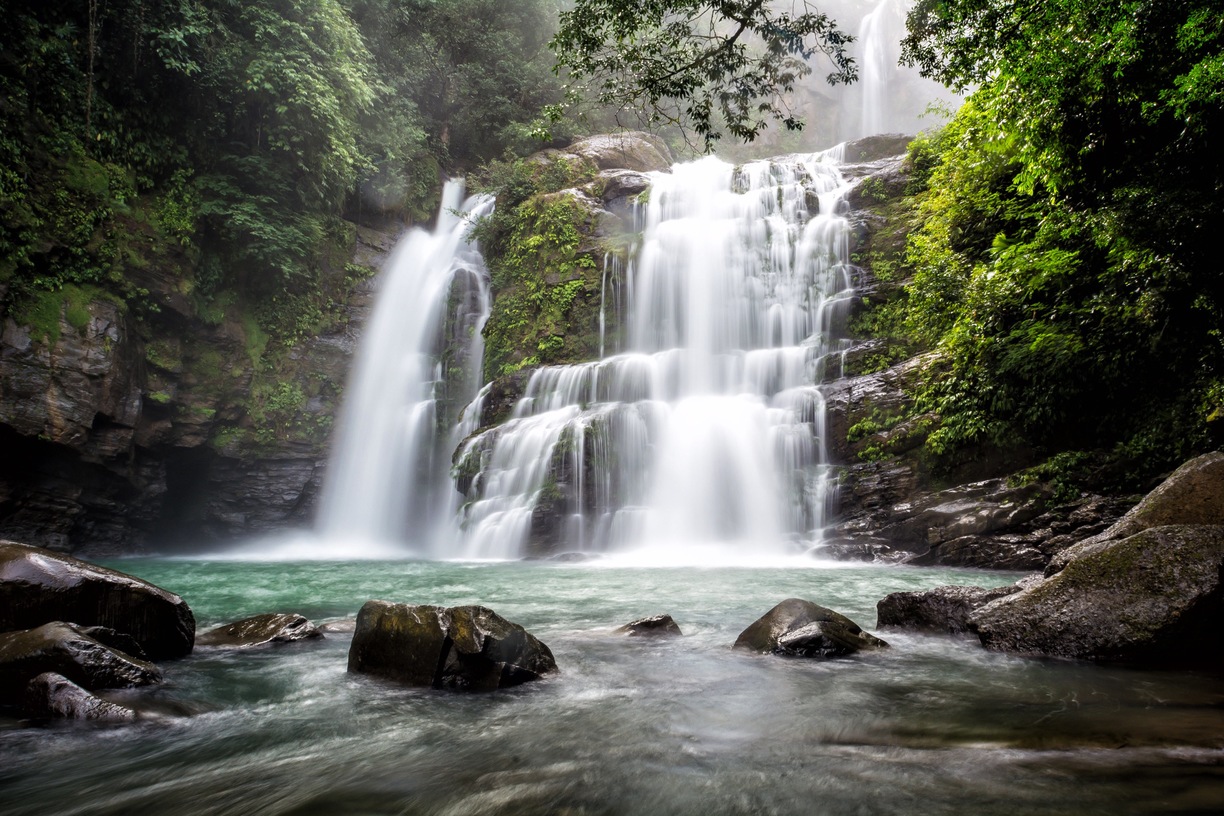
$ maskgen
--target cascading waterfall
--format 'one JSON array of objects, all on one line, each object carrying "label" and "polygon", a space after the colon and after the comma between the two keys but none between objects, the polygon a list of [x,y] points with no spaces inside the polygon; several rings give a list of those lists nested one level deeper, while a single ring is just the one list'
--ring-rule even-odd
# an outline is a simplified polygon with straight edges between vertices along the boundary
[{"label": "cascading waterfall", "polygon": [[831,483],[823,442],[824,405],[818,386],[827,359],[839,360],[833,328],[851,294],[842,180],[835,152],[782,161],[760,161],[737,168],[712,157],[652,175],[651,198],[637,219],[645,226],[624,293],[628,351],[590,363],[537,369],[507,423],[470,438],[456,460],[466,496],[458,556],[497,558],[560,550],[732,551],[777,554],[803,551],[818,543]]},{"label": "cascading waterfall", "polygon": [[944,86],[920,76],[916,68],[899,65],[901,42],[906,33],[906,16],[914,4],[914,0],[870,0],[846,9],[836,16],[850,22],[866,9],[858,24],[853,52],[859,71],[858,81],[836,92],[841,104],[842,123],[838,130],[841,138],[849,140],[885,133],[915,134],[921,130],[938,126],[939,121],[925,118],[928,106],[942,104],[952,109],[959,106],[960,98]]},{"label": "cascading waterfall", "polygon": [[440,530],[449,527],[459,499],[450,477],[450,453],[462,437],[450,418],[475,395],[482,351],[481,329],[489,313],[488,277],[481,256],[468,239],[473,221],[492,210],[493,198],[485,195],[463,202],[464,182],[452,180],[445,185],[438,222],[433,232],[413,228],[399,243],[383,271],[375,309],[366,329],[348,388],[320,506],[317,529],[324,539],[345,541],[345,555],[359,555],[364,550],[403,551],[405,541],[417,552],[427,552]]},{"label": "cascading waterfall", "polygon": [[889,36],[896,33],[896,23],[898,19],[904,24],[904,12],[895,0],[882,0],[875,8],[863,18],[858,33],[859,51],[861,108],[859,134],[865,136],[884,132],[885,104],[889,76],[897,71],[898,44]]}]

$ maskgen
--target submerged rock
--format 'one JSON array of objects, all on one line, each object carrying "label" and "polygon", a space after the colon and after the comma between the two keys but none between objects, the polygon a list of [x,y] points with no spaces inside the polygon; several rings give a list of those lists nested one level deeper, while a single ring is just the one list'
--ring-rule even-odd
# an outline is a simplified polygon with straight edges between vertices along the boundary
[{"label": "submerged rock", "polygon": [[198,636],[195,641],[197,646],[218,647],[248,647],[272,643],[286,643],[324,636],[323,632],[304,616],[292,613],[258,615],[218,627]]},{"label": "submerged rock", "polygon": [[895,628],[954,633],[960,633],[969,631],[969,618],[973,612],[991,601],[1020,591],[1020,585],[1009,585],[989,589],[973,586],[942,586],[923,591],[897,592],[889,595],[877,603],[877,628]]},{"label": "submerged rock", "polygon": [[982,607],[971,615],[969,624],[987,648],[1018,653],[1139,663],[1212,665],[1224,662],[1224,525],[1172,525],[1152,528],[1073,556],[1057,574]]},{"label": "submerged rock", "polygon": [[630,636],[660,637],[667,636],[682,636],[682,631],[671,615],[663,614],[637,619],[615,629],[615,633]]},{"label": "submerged rock", "polygon": [[809,601],[792,598],[780,603],[743,631],[736,640],[733,648],[757,652],[802,657],[837,657],[888,646],[886,642],[865,632],[850,619],[832,610]]},{"label": "submerged rock", "polygon": [[371,600],[360,609],[349,654],[348,671],[355,673],[371,674],[412,686],[481,691],[513,686],[536,679],[557,668],[549,648],[521,627],[480,606],[443,607],[430,605],[410,605]]},{"label": "submerged rock", "polygon": [[356,628],[356,618],[345,618],[320,624],[318,628],[321,633],[327,634],[331,633],[342,634],[350,634],[355,632]]},{"label": "submerged rock", "polygon": [[34,677],[26,687],[23,703],[24,713],[35,718],[69,719],[113,723],[133,722],[137,717],[136,711],[101,699],[58,673],[47,672]]},{"label": "submerged rock", "polygon": [[52,622],[33,629],[0,633],[0,699],[15,699],[32,679],[47,672],[59,674],[89,690],[140,686],[160,682],[162,678],[161,672],[153,664],[109,646],[92,636],[89,629],[71,623]]},{"label": "submerged rock", "polygon": [[180,597],[135,577],[44,549],[0,541],[0,631],[30,629],[52,621],[68,620],[83,626],[101,625],[131,636],[151,659],[180,657],[190,653],[194,644],[195,622],[191,610]]}]

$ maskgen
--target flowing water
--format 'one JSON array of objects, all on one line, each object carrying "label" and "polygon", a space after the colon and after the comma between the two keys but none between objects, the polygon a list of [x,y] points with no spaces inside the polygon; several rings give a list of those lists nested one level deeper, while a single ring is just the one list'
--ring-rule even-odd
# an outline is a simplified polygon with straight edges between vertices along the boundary
[{"label": "flowing water", "polygon": [[834,0],[828,8],[856,37],[851,49],[859,71],[858,82],[837,89],[834,94],[841,110],[840,138],[848,140],[885,133],[917,134],[921,130],[931,130],[943,125],[942,115],[931,116],[930,107],[953,111],[960,105],[962,98],[937,82],[921,77],[917,68],[900,65],[901,40],[906,34],[906,17],[915,0],[853,0],[847,3]]},{"label": "flowing water", "polygon": [[[469,695],[405,688],[345,673],[349,635],[250,651],[199,650],[187,659],[164,663],[164,686],[117,696],[162,717],[125,727],[63,726],[22,730],[0,719],[0,811],[9,816],[155,814],[230,816],[404,816],[420,814],[1027,814],[1217,813],[1224,800],[1224,690],[1218,678],[1179,672],[1158,673],[1003,656],[955,638],[881,632],[892,648],[868,656],[821,662],[744,654],[728,649],[739,631],[783,597],[809,597],[872,627],[875,601],[886,593],[951,582],[1002,583],[1015,575],[935,569],[805,566],[754,568],[649,568],[620,563],[243,562],[141,560],[110,564],[181,593],[197,613],[201,628],[272,609],[301,611],[317,621],[352,616],[368,598],[443,604],[484,603],[532,631],[554,650],[560,672],[542,681],[491,694]],[[611,630],[639,615],[672,613],[686,634],[675,640],[624,638]]]},{"label": "flowing water", "polygon": [[[817,548],[833,483],[823,441],[824,406],[818,384],[831,364],[836,368],[842,344],[834,330],[851,297],[843,182],[835,152],[734,166],[711,157],[652,175],[650,199],[640,212],[641,244],[624,275],[614,269],[612,311],[625,316],[625,351],[587,364],[538,368],[508,422],[469,439],[457,458],[458,470],[473,473],[459,525],[457,552],[469,558],[506,558],[559,548],[583,551],[645,550],[659,557],[701,561],[707,548],[768,556]],[[545,511],[557,520],[540,524]]]},{"label": "flowing water", "polygon": [[[251,650],[208,650],[163,665],[167,681],[149,689],[104,693],[145,715],[135,726],[109,728],[70,723],[35,729],[0,718],[0,811],[7,816],[113,816],[128,814],[315,816],[445,814],[956,814],[1217,813],[1224,804],[1224,686],[1219,677],[1024,659],[989,653],[964,639],[882,631],[892,648],[848,659],[809,661],[737,653],[728,648],[742,629],[786,597],[810,598],[873,628],[876,601],[891,592],[959,582],[990,586],[1013,581],[1015,574],[827,564],[816,560],[836,481],[825,453],[823,383],[840,372],[839,327],[852,294],[839,155],[834,151],[733,167],[712,157],[654,175],[649,201],[638,210],[639,248],[628,260],[608,256],[602,268],[599,360],[534,370],[507,423],[481,430],[480,331],[489,313],[488,277],[470,225],[493,205],[486,197],[461,204],[462,185],[448,184],[436,230],[409,232],[384,271],[379,296],[349,388],[315,537],[253,544],[258,559],[135,560],[110,564],[184,596],[202,629],[268,611],[298,611],[318,621],[351,620],[364,600],[486,605],[530,630],[553,649],[560,671],[541,681],[491,694],[468,695],[406,688],[345,672],[350,635]],[[864,23],[864,130],[890,129],[878,110],[894,104],[882,46],[903,2],[884,0]],[[617,636],[613,628],[643,615],[674,615],[686,635],[665,641]],[[582,563],[499,560],[564,549],[600,554]],[[464,557],[465,561],[405,561],[407,557]]]},{"label": "flowing water", "polygon": [[[472,223],[493,208],[493,198],[485,195],[463,202],[463,181],[447,182],[435,230],[412,229],[399,243],[382,272],[376,305],[366,328],[347,389],[319,513],[319,528],[324,537],[346,540],[345,550],[353,555],[396,554],[407,540],[421,553],[450,520],[459,501],[450,479],[450,452],[460,440],[458,424],[449,416],[475,395],[482,351],[481,330],[489,313],[488,275],[480,254],[468,240]],[[447,376],[451,368],[463,372],[459,377]]]}]

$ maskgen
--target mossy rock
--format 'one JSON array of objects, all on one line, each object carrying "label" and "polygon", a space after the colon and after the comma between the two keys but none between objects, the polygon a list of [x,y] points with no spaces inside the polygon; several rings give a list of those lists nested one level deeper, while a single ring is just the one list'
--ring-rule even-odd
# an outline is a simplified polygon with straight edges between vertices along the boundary
[{"label": "mossy rock", "polygon": [[494,297],[491,314],[483,330],[485,341],[485,379],[490,380],[533,366],[579,362],[599,356],[599,317],[604,256],[607,248],[596,236],[602,211],[599,203],[574,190],[536,195],[518,206],[514,228],[504,251],[487,259],[493,281]]},{"label": "mossy rock", "polygon": [[477,606],[446,608],[440,606],[400,604],[371,600],[360,609],[349,655],[348,672],[374,675],[406,685],[472,691],[489,691],[534,680],[556,669],[555,661],[549,648],[518,625],[506,620],[488,608]]},{"label": "mossy rock", "polygon": [[1017,653],[1157,665],[1218,665],[1224,661],[1224,525],[1168,525],[1149,529],[1070,559],[1060,572],[1024,590],[984,606],[970,617],[969,624],[987,648]]}]

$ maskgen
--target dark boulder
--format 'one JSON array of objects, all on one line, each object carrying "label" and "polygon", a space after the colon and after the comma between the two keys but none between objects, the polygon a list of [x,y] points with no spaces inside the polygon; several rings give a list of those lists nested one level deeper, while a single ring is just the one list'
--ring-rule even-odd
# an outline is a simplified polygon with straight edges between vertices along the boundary
[{"label": "dark boulder", "polygon": [[89,690],[140,686],[160,682],[161,674],[157,667],[146,661],[124,653],[95,639],[85,627],[63,622],[52,622],[33,629],[0,633],[0,700],[14,700],[34,677],[47,672],[54,672]]},{"label": "dark boulder", "polygon": [[62,719],[85,720],[108,723],[122,723],[135,721],[137,715],[133,710],[99,698],[61,675],[53,672],[47,672],[34,677],[26,687],[23,703],[24,714],[39,719]]},{"label": "dark boulder", "polygon": [[349,654],[348,671],[356,673],[372,674],[412,686],[481,691],[517,685],[535,679],[557,668],[549,648],[521,627],[480,606],[443,607],[428,605],[400,604],[371,600],[360,609]]},{"label": "dark boulder", "polygon": [[987,648],[1018,653],[1160,665],[1217,665],[1224,661],[1224,525],[1178,525],[1152,528],[1072,557],[1058,573],[980,608],[970,616],[969,624]]},{"label": "dark boulder", "polygon": [[1017,584],[987,589],[974,586],[942,586],[923,591],[896,592],[887,596],[877,603],[877,627],[953,633],[967,632],[969,616],[984,604],[1021,590]]},{"label": "dark boulder", "polygon": [[83,626],[104,626],[128,635],[136,641],[151,659],[179,658],[190,653],[194,642],[195,622],[191,610],[180,597],[132,576],[47,550],[6,541],[0,543],[0,631],[30,629],[51,621],[68,620]]},{"label": "dark boulder", "polygon": [[742,632],[734,644],[735,649],[802,657],[837,657],[888,646],[886,642],[865,632],[853,621],[837,612],[806,600],[791,598],[781,602]]},{"label": "dark boulder", "polygon": [[637,619],[616,629],[615,633],[630,636],[660,637],[665,636],[682,636],[682,631],[670,615],[664,614]]},{"label": "dark boulder", "polygon": [[248,647],[272,643],[287,643],[323,636],[322,631],[301,614],[281,613],[258,615],[219,627],[197,636],[196,646],[219,647]]}]

